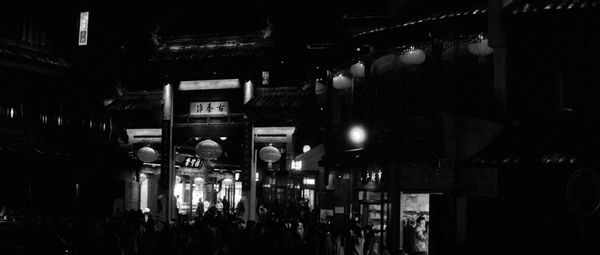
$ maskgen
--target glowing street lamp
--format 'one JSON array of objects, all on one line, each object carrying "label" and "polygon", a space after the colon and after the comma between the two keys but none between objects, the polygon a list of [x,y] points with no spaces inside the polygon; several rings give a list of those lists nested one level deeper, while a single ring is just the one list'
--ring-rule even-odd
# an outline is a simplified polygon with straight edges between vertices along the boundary
[{"label": "glowing street lamp", "polygon": [[349,138],[352,143],[357,144],[361,144],[365,141],[367,136],[365,128],[357,125],[358,126],[355,126],[351,127],[348,133]]},{"label": "glowing street lamp", "polygon": [[311,150],[311,146],[309,145],[304,145],[302,150],[303,152],[304,153],[305,153]]}]

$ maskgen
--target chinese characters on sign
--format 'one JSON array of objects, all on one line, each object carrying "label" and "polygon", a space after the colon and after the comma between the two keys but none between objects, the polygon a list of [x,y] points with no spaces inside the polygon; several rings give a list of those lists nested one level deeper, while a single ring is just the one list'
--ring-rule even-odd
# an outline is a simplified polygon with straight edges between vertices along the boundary
[{"label": "chinese characters on sign", "polygon": [[302,170],[302,161],[292,161],[291,165],[291,169],[293,170],[300,171]]},{"label": "chinese characters on sign", "polygon": [[270,75],[268,71],[263,71],[262,74],[262,85],[268,85],[269,83],[269,79]]},{"label": "chinese characters on sign", "polygon": [[81,46],[87,45],[88,37],[88,32],[89,16],[89,12],[82,12],[80,13],[80,17],[79,36],[78,45]]},{"label": "chinese characters on sign", "polygon": [[186,158],[186,159],[183,165],[185,166],[183,167],[192,167],[199,168],[201,165],[202,160],[198,158]]},{"label": "chinese characters on sign", "polygon": [[194,102],[190,103],[190,115],[199,116],[227,115],[229,110],[228,106],[228,102],[220,101],[215,102]]}]

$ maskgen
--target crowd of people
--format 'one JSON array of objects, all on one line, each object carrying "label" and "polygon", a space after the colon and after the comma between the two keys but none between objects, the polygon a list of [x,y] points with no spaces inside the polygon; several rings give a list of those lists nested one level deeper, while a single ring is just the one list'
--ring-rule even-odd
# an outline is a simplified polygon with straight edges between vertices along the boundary
[{"label": "crowd of people", "polygon": [[137,210],[118,211],[105,217],[76,218],[72,217],[40,217],[30,222],[37,229],[44,229],[52,233],[69,246],[69,254],[143,255],[164,254],[190,255],[195,254],[225,255],[230,254],[271,254],[360,255],[370,255],[381,254],[375,243],[375,236],[372,228],[368,226],[363,229],[357,222],[351,221],[343,226],[320,222],[317,214],[300,207],[296,212],[268,210],[264,206],[258,207],[258,221],[244,221],[235,210],[219,210],[215,205],[206,210],[195,215],[193,220],[173,219],[168,222],[157,220],[148,213]]}]

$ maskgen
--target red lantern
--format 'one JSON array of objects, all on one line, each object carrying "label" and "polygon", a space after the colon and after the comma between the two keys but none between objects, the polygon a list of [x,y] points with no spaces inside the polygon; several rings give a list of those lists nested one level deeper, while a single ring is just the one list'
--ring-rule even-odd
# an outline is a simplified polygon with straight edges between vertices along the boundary
[{"label": "red lantern", "polygon": [[315,94],[319,96],[325,95],[326,93],[326,87],[324,83],[323,84],[321,80],[317,80],[315,83]]},{"label": "red lantern", "polygon": [[277,162],[281,157],[281,154],[278,149],[271,145],[270,145],[263,147],[259,152],[259,157],[264,161],[268,163],[268,167],[271,168],[273,162]]},{"label": "red lantern", "polygon": [[426,55],[424,51],[420,49],[418,49],[414,47],[411,47],[399,56],[400,61],[405,64],[410,65],[417,65],[421,64],[425,61],[426,57]]},{"label": "red lantern", "polygon": [[360,61],[351,66],[350,69],[351,74],[355,77],[360,78],[364,77],[365,75],[365,68],[364,64]]},{"label": "red lantern", "polygon": [[348,89],[352,87],[352,80],[349,76],[345,75],[342,72],[335,77],[333,79],[333,87],[339,90],[341,90]]},{"label": "red lantern", "polygon": [[471,41],[468,45],[468,51],[472,54],[478,56],[480,60],[480,62],[483,62],[484,57],[493,53],[495,51],[490,47],[488,45],[488,39],[486,38],[482,35],[479,35]]},{"label": "red lantern", "polygon": [[140,161],[147,163],[149,163],[153,162],[157,160],[159,156],[158,157],[158,153],[154,148],[147,146],[141,148],[137,151],[136,155]]},{"label": "red lantern", "polygon": [[195,149],[198,156],[203,159],[210,160],[216,160],[222,153],[222,149],[220,145],[214,141],[210,139],[209,139],[199,142]]},{"label": "red lantern", "polygon": [[380,57],[372,62],[371,67],[372,73],[375,74],[382,74],[386,73],[395,72],[399,70],[403,67],[405,66],[405,64],[399,61],[399,57],[395,54],[390,54]]}]

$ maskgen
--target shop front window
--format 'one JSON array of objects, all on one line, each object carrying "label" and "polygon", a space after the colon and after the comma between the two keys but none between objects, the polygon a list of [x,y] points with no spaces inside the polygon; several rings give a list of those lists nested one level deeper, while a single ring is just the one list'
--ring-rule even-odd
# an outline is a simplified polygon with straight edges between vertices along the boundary
[{"label": "shop front window", "polygon": [[315,200],[314,190],[310,189],[303,189],[302,192],[302,197],[307,200],[308,200],[308,205],[311,210],[315,209],[314,208],[314,198]]},{"label": "shop front window", "polygon": [[234,200],[235,187],[235,183],[230,179],[223,179],[221,182],[221,188],[217,194],[217,200],[224,204],[225,209],[226,208],[233,208],[232,204]]},{"label": "shop front window", "polygon": [[238,207],[237,206],[240,201],[242,197],[242,182],[239,181],[235,182],[235,187],[234,202],[234,206]]},{"label": "shop front window", "polygon": [[192,203],[192,183],[188,176],[176,176],[176,182],[174,186],[173,194],[176,200],[176,204],[178,213],[182,215],[191,215]]},{"label": "shop front window", "polygon": [[430,194],[401,194],[401,212],[402,226],[401,232],[402,238],[401,238],[403,250],[409,252],[429,252],[429,236]]},{"label": "shop front window", "polygon": [[387,199],[387,191],[358,190],[359,213],[358,219],[363,227],[369,231],[372,231],[374,239],[372,250],[375,252],[380,252],[382,247],[386,246],[387,236],[387,232],[391,211],[391,204]]},{"label": "shop front window", "polygon": [[[204,189],[204,179],[200,177],[198,177],[194,179],[194,185],[192,193],[192,209],[195,213],[199,205],[199,203],[203,203],[206,199],[205,200]],[[205,210],[207,209],[209,208],[205,208]]]},{"label": "shop front window", "polygon": [[148,179],[146,175],[144,174],[140,174],[140,184],[141,182],[140,189],[140,209],[145,212],[145,211],[149,211],[148,198]]}]

